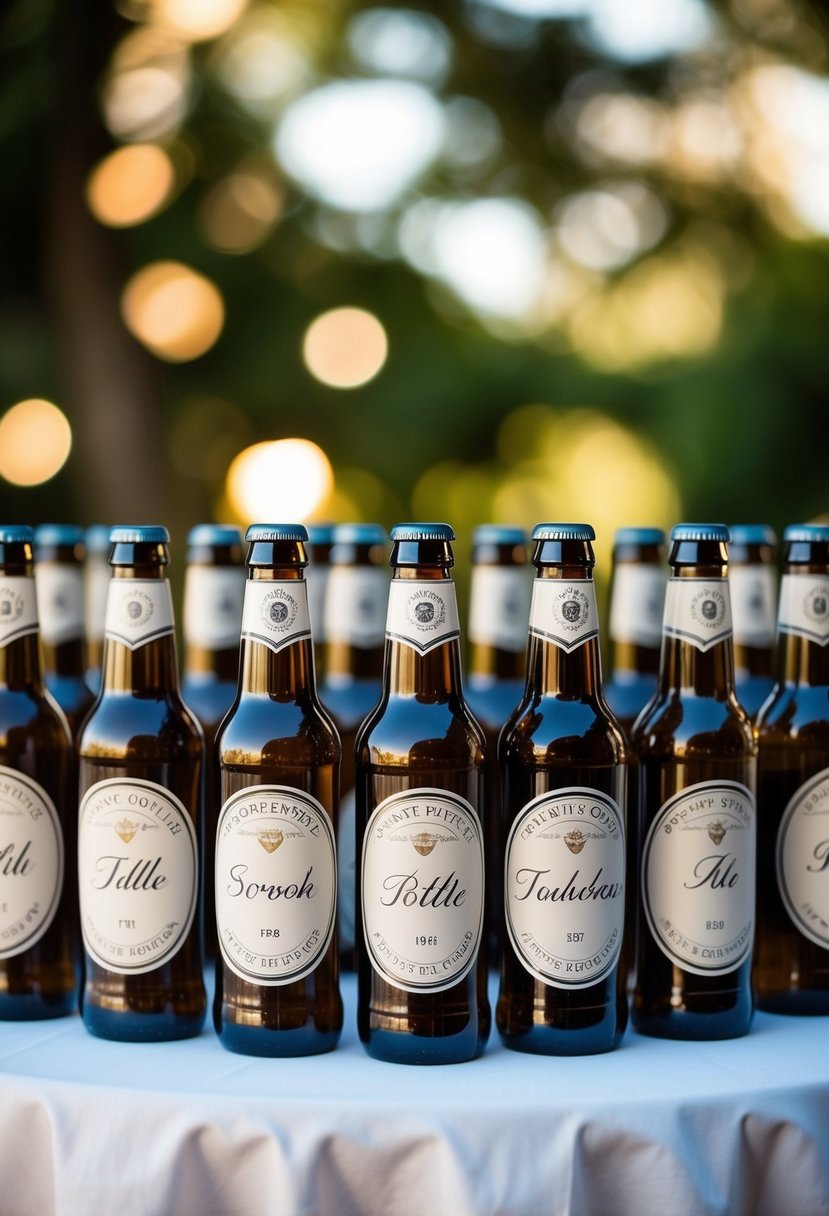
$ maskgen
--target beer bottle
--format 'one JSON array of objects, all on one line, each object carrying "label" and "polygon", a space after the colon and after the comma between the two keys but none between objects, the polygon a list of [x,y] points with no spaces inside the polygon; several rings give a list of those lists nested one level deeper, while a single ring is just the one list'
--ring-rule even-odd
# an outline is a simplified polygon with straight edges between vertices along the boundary
[{"label": "beer bottle", "polygon": [[759,714],[758,806],[759,830],[758,888],[760,892],[754,978],[758,1007],[776,1013],[829,1014],[829,901],[826,890],[829,843],[826,815],[829,810],[829,525],[793,526],[785,530],[779,614],[778,682]]},{"label": "beer bottle", "polygon": [[451,578],[453,529],[442,523],[399,524],[391,531],[392,550],[382,694],[380,702],[361,727],[357,737],[357,876],[358,1032],[369,1054],[378,1059],[409,1063],[449,1063],[472,1059],[482,1052],[491,1027],[484,939],[484,845],[481,818],[485,742],[483,732],[468,710],[462,691],[458,612]]},{"label": "beer bottle", "polygon": [[486,886],[486,928],[489,963],[494,967],[500,955],[503,891],[501,824],[501,778],[496,749],[501,729],[520,701],[524,690],[526,643],[532,581],[527,568],[526,534],[520,528],[481,524],[473,533],[469,620],[470,670],[466,691],[468,706],[484,730],[486,743],[485,824]]},{"label": "beer bottle", "polygon": [[309,539],[308,544],[308,555],[310,559],[306,572],[306,583],[312,634],[316,676],[317,680],[321,682],[325,674],[324,662],[325,654],[325,606],[328,586],[330,553],[334,542],[334,525],[326,523],[309,525],[307,529]]},{"label": "beer bottle", "polygon": [[616,530],[614,538],[609,620],[611,647],[611,676],[605,687],[606,701],[628,737],[638,715],[656,691],[659,661],[665,588],[664,555],[665,536],[661,529],[649,527],[623,527]]},{"label": "beer bottle", "polygon": [[238,691],[217,738],[223,802],[216,833],[216,912],[220,953],[217,965],[214,1022],[223,1045],[232,1051],[261,1056],[296,1056],[329,1051],[337,1045],[344,1015],[338,986],[335,829],[340,747],[336,729],[318,699],[315,687],[307,592],[305,578],[307,531],[301,524],[250,526]]},{"label": "beer bottle", "polygon": [[632,1013],[633,1026],[642,1033],[677,1039],[715,1039],[735,1037],[749,1031],[753,1010],[750,975],[755,909],[755,804],[756,746],[750,721],[735,696],[731,612],[727,573],[729,528],[719,524],[679,524],[672,530],[658,693],[634,725],[633,744],[639,760],[641,901],[637,925],[636,981]]},{"label": "beer bottle", "polygon": [[236,526],[200,524],[189,532],[184,588],[184,625],[185,659],[182,686],[184,700],[199,722],[205,737],[206,757],[204,777],[204,825],[201,834],[204,943],[206,958],[215,959],[217,949],[213,871],[213,843],[220,804],[220,780],[214,749],[216,731],[234,699],[238,675],[242,605],[245,587],[242,539]]},{"label": "beer bottle", "polygon": [[85,539],[84,586],[84,613],[86,638],[87,682],[93,693],[97,695],[101,682],[106,610],[111,574],[108,559],[110,548],[110,527],[105,525],[93,525],[86,529]]},{"label": "beer bottle", "polygon": [[0,819],[3,823],[0,884],[0,1020],[51,1018],[68,1014],[77,1008],[79,977],[76,882],[74,859],[76,833],[72,784],[72,744],[66,719],[45,688],[41,666],[35,584],[33,574],[33,532],[28,526],[0,526]]},{"label": "beer bottle", "polygon": [[324,669],[327,674],[321,688],[321,699],[332,716],[342,743],[338,832],[338,923],[341,966],[353,970],[355,965],[355,774],[354,747],[357,729],[380,697],[383,662],[384,631],[389,579],[386,564],[386,533],[375,524],[345,524],[334,527],[324,613]]},{"label": "beer bottle", "polygon": [[48,524],[39,526],[35,532],[35,577],[46,686],[63,711],[74,740],[95,697],[86,682],[86,669],[83,586],[84,531],[75,525]]},{"label": "beer bottle", "polygon": [[768,525],[732,525],[729,552],[729,580],[732,600],[736,689],[738,698],[752,720],[756,720],[757,713],[774,687],[774,663],[776,632],[776,584],[774,567],[775,533]]},{"label": "beer bottle", "polygon": [[186,1038],[200,1033],[206,1012],[206,995],[202,975],[201,932],[197,903],[199,883],[197,830],[204,749],[202,731],[180,697],[171,594],[165,574],[169,537],[166,527],[116,527],[110,532],[112,575],[107,603],[102,687],[79,740],[80,790],[78,860],[81,923],[86,959],[86,977],[81,1006],[86,1029],[101,1038],[140,1041]]},{"label": "beer bottle", "polygon": [[602,694],[597,605],[592,574],[594,529],[588,524],[548,523],[534,528],[536,578],[533,585],[525,695],[503,730],[498,753],[504,776],[504,908],[506,929],[495,1023],[506,1046],[522,1051],[561,1055],[605,1052],[617,1046],[627,1023],[626,976],[620,964],[623,937],[625,872],[626,744]]}]

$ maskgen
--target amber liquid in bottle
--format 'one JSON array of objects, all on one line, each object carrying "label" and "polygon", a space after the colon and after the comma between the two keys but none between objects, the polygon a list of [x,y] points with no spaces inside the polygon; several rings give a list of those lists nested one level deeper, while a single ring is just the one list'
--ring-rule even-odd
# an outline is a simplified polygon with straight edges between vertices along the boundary
[{"label": "amber liquid in bottle", "polygon": [[531,614],[526,693],[502,734],[499,755],[504,775],[505,903],[506,926],[496,1023],[505,1045],[516,1050],[563,1055],[605,1052],[617,1046],[628,1022],[622,949],[625,879],[626,750],[623,735],[602,696],[596,604],[592,581],[592,528],[586,525],[541,525],[535,529],[537,578]]},{"label": "amber liquid in bottle", "polygon": [[738,699],[751,719],[756,722],[757,714],[774,687],[775,649],[776,638],[775,617],[776,595],[774,564],[775,534],[769,527],[762,525],[739,525],[732,527],[732,541],[729,547],[729,577],[734,618],[734,645],[735,683]]},{"label": "amber liquid in bottle", "polygon": [[114,529],[102,689],[79,741],[81,802],[79,852],[81,922],[86,950],[86,977],[81,1006],[84,1023],[91,1033],[110,1040],[147,1041],[192,1037],[201,1031],[207,1010],[202,971],[201,920],[198,910],[198,834],[204,744],[200,727],[180,696],[170,591],[163,571],[168,561],[166,529]]},{"label": "amber liquid in bottle", "polygon": [[68,722],[73,740],[77,738],[80,727],[95,698],[86,682],[86,654],[83,614],[83,533],[81,529],[65,525],[46,525],[36,530],[35,539],[37,561],[35,568],[46,686],[62,710]]},{"label": "amber liquid in bottle", "polygon": [[464,701],[454,589],[450,580],[452,530],[445,525],[410,525],[392,530],[392,580],[381,701],[360,729],[357,739],[357,885],[358,1033],[371,1057],[402,1063],[450,1063],[472,1059],[482,1053],[490,1028],[485,945],[483,941],[483,833],[480,815],[483,794],[484,736]]},{"label": "amber liquid in bottle", "polygon": [[795,527],[786,532],[779,626],[779,680],[759,715],[758,806],[758,920],[754,980],[758,1007],[771,1012],[798,1014],[829,1014],[829,904],[825,898],[828,830],[822,809],[829,808],[829,549],[829,528]]},{"label": "amber liquid in bottle", "polygon": [[735,695],[730,608],[726,578],[728,529],[718,525],[678,525],[672,534],[671,572],[666,603],[658,694],[637,721],[632,740],[640,765],[639,845],[642,892],[637,923],[636,981],[631,1017],[635,1030],[656,1036],[683,1039],[733,1038],[748,1032],[753,1014],[750,974],[754,916],[756,747],[750,722]]},{"label": "amber liquid in bottle", "polygon": [[213,1022],[225,1048],[259,1056],[297,1056],[330,1051],[338,1044],[343,1020],[335,927],[336,885],[335,835],[340,746],[336,729],[317,698],[304,571],[307,535],[303,527],[257,525],[251,528],[238,691],[217,738],[222,798],[216,848],[216,902],[220,951],[217,967]]},{"label": "amber liquid in bottle", "polygon": [[72,783],[72,745],[66,720],[45,688],[40,657],[33,572],[32,533],[27,527],[0,528],[0,816],[3,822],[0,915],[0,1021],[50,1018],[70,1014],[76,1009],[80,976],[75,858],[75,807]]}]

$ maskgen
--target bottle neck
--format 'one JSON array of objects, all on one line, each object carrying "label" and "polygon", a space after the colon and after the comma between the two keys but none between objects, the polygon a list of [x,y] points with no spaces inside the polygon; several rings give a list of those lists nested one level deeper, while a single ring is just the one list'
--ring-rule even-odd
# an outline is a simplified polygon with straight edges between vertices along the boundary
[{"label": "bottle neck", "polygon": [[788,566],[784,569],[781,584],[778,631],[777,679],[786,684],[818,687],[829,685],[829,568],[822,563],[810,566],[806,565]]},{"label": "bottle neck", "polygon": [[456,597],[448,566],[406,567],[395,568],[390,589],[383,677],[384,690],[391,695],[412,696],[425,703],[441,703],[461,694],[462,676]]},{"label": "bottle neck", "polygon": [[734,665],[737,672],[748,676],[767,677],[772,677],[774,673],[775,653],[773,646],[755,646],[735,641],[733,645]]},{"label": "bottle neck", "polygon": [[87,669],[87,648],[83,638],[79,637],[56,644],[43,641],[43,650],[44,670],[48,673],[67,678],[83,678]]},{"label": "bottle neck", "polygon": [[678,690],[691,695],[720,698],[734,695],[735,680],[730,599],[726,565],[718,563],[698,566],[683,565],[674,568],[667,586],[660,666],[659,686],[662,693]]},{"label": "bottle neck", "polygon": [[32,562],[7,562],[0,573],[0,685],[14,691],[26,690],[40,692],[43,688],[43,675],[40,640],[38,630],[37,604]]},{"label": "bottle neck", "polygon": [[524,678],[526,663],[525,648],[520,651],[509,650],[490,643],[480,642],[471,642],[470,647],[470,677],[497,682],[520,680]]},{"label": "bottle neck", "polygon": [[483,682],[523,680],[526,665],[527,629],[532,584],[526,564],[524,546],[499,545],[492,548],[494,560],[486,561],[485,554],[473,555],[468,633],[469,641],[470,677]]},{"label": "bottle neck", "polygon": [[238,678],[239,664],[239,648],[238,644],[231,647],[219,649],[185,643],[185,671],[188,676],[211,677],[219,682],[235,684]]},{"label": "bottle neck", "polygon": [[601,662],[599,648],[595,591],[591,570],[580,565],[541,566],[534,584],[530,620],[530,638],[527,663],[527,688],[538,696],[556,696],[564,699],[589,701],[598,699],[601,688]]},{"label": "bottle neck", "polygon": [[382,644],[369,648],[365,648],[343,641],[329,641],[325,645],[324,667],[327,679],[339,683],[344,683],[350,680],[362,680],[379,684],[382,678],[384,657],[384,648]]},{"label": "bottle neck", "polygon": [[37,591],[39,621],[45,672],[51,675],[67,678],[83,678],[86,668],[86,651],[84,633],[83,570],[69,546],[56,546],[51,552],[41,553],[35,567],[35,583]]},{"label": "bottle neck", "polygon": [[648,646],[626,641],[613,641],[611,648],[611,669],[614,675],[621,673],[633,675],[645,675],[654,677],[659,673],[660,657],[660,648],[656,646]]},{"label": "bottle neck", "polygon": [[238,547],[229,549],[218,546],[207,550],[203,560],[191,560],[185,572],[183,604],[183,630],[185,645],[185,671],[188,676],[198,676],[236,685],[238,676],[239,642],[245,583],[244,569],[241,565]]},{"label": "bottle neck", "polygon": [[310,632],[307,586],[301,569],[255,567],[250,570],[245,587],[240,658],[238,672],[240,695],[267,696],[276,701],[291,702],[308,696],[315,688],[314,660]]},{"label": "bottle neck", "polygon": [[665,590],[665,575],[659,545],[635,546],[632,554],[625,556],[618,546],[615,551],[609,615],[610,650],[613,674],[657,676],[659,665]]},{"label": "bottle neck", "polygon": [[125,693],[153,698],[176,692],[179,687],[178,667],[170,587],[161,566],[154,565],[113,568],[108,597],[104,640],[102,685],[104,693]]}]

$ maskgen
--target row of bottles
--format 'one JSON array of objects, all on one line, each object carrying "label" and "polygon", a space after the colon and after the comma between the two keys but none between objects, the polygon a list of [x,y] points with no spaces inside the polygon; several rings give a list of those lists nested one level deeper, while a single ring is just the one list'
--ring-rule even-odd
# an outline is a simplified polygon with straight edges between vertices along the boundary
[{"label": "row of bottles", "polygon": [[[504,626],[495,648],[487,621],[470,623],[475,658],[470,700],[481,696],[483,729],[463,696],[457,607],[451,577],[453,532],[445,525],[402,525],[394,530],[381,694],[375,706],[384,535],[367,524],[341,530],[330,555],[362,573],[326,599],[326,709],[316,693],[303,527],[252,527],[239,650],[232,627],[239,534],[196,529],[190,539],[187,697],[216,743],[222,784],[202,802],[203,732],[178,690],[166,533],[161,527],[112,530],[102,689],[80,730],[76,759],[66,718],[41,686],[30,529],[5,528],[0,539],[2,761],[9,832],[2,876],[23,899],[5,901],[0,941],[0,1015],[47,1017],[73,1008],[80,974],[72,943],[78,898],[73,860],[77,849],[84,962],[83,1017],[93,1034],[126,1039],[186,1037],[200,1030],[207,1006],[201,971],[199,880],[218,894],[208,920],[220,926],[214,1021],[227,1047],[257,1054],[301,1054],[333,1048],[341,1028],[336,933],[337,854],[353,843],[357,889],[339,920],[356,913],[360,1034],[370,1053],[384,1059],[433,1062],[473,1058],[489,1033],[487,942],[500,942],[501,980],[495,1023],[508,1046],[558,1055],[611,1049],[619,1041],[627,1019],[624,905],[638,956],[631,1018],[640,1032],[684,1038],[725,1037],[747,1031],[752,1015],[751,963],[755,906],[756,735],[735,691],[726,528],[686,524],[673,530],[657,689],[632,728],[612,715],[602,689],[590,526],[541,524],[536,530],[526,683],[518,684],[517,628]],[[771,1009],[825,1012],[829,1003],[820,873],[829,861],[820,826],[829,784],[826,770],[829,529],[787,529],[780,611],[781,678],[760,716],[760,877],[777,898],[760,900],[755,974],[759,1003]],[[487,606],[503,601],[520,620],[520,535],[482,529],[479,566],[488,573]],[[617,590],[627,553],[654,601],[661,536],[617,537]],[[70,533],[56,529],[39,539],[39,571],[77,555]],[[83,671],[78,647],[57,662],[62,641],[44,629],[53,669],[62,679]],[[511,690],[497,749],[486,745],[499,726],[484,697],[501,683]],[[644,628],[618,670],[648,679]],[[225,720],[216,694],[236,666],[239,686]],[[354,767],[340,781],[341,735],[354,740]],[[485,779],[495,749],[502,811]],[[77,763],[81,810],[76,843],[73,791]],[[488,888],[503,859],[503,888],[494,901]],[[337,814],[340,788],[355,825]]]}]

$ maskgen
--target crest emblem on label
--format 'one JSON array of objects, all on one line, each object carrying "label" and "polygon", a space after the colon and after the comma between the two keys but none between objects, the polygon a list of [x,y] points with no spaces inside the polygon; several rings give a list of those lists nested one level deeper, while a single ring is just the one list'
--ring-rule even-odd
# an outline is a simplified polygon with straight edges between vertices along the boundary
[{"label": "crest emblem on label", "polygon": [[598,637],[598,618],[595,595],[595,587],[592,580],[565,581],[556,579],[535,578],[533,588],[529,629],[531,634],[555,643],[567,651],[574,650],[592,638]]},{"label": "crest emblem on label", "polygon": [[54,920],[63,887],[64,863],[64,847],[62,830],[54,803],[42,787],[26,776],[5,766],[0,766],[0,864],[0,958],[11,958],[31,948],[42,938]]},{"label": "crest emblem on label", "polygon": [[420,581],[393,579],[390,584],[386,630],[387,637],[410,646],[423,654],[460,635],[454,584],[450,580]]},{"label": "crest emblem on label", "polygon": [[779,617],[779,627],[781,631],[798,635],[821,646],[829,644],[829,582],[826,578],[812,575],[785,574],[781,581]]},{"label": "crest emblem on label", "polygon": [[333,566],[330,571],[324,610],[324,627],[326,639],[366,649],[383,646],[389,585],[389,578],[386,570],[376,567]]},{"label": "crest emblem on label", "polygon": [[84,631],[83,612],[83,576],[80,568],[57,562],[41,562],[35,566],[35,578],[41,635],[45,643],[54,645],[83,636]]},{"label": "crest emblem on label", "polygon": [[615,569],[609,623],[611,637],[614,641],[657,648],[661,642],[666,580],[662,568],[654,565],[621,562]]},{"label": "crest emblem on label", "polygon": [[5,577],[0,583],[0,645],[5,645],[38,629],[38,619],[35,584],[34,578],[20,577]]},{"label": "crest emblem on label", "polygon": [[829,891],[826,886],[829,867],[829,768],[816,774],[798,789],[785,808],[778,831],[776,850],[777,881],[782,899],[792,922],[803,935],[823,948],[829,948]]},{"label": "crest emblem on label", "polygon": [[771,567],[752,563],[752,565],[730,567],[728,578],[730,583],[735,643],[750,646],[770,646],[775,640],[776,622],[774,577]]},{"label": "crest emblem on label", "polygon": [[473,643],[494,646],[514,652],[522,652],[526,646],[532,583],[527,570],[522,567],[482,566],[473,569],[470,600],[469,637]]},{"label": "crest emblem on label", "polygon": [[109,583],[105,627],[106,636],[134,650],[150,642],[173,632],[173,611],[169,584],[166,579],[134,580],[112,578]]},{"label": "crest emblem on label", "polygon": [[239,646],[245,583],[244,572],[238,567],[192,566],[186,571],[184,602],[184,635],[188,643],[208,649],[227,649]]},{"label": "crest emblem on label", "polygon": [[710,580],[687,578],[669,578],[667,586],[665,606],[664,634],[690,643],[703,653],[732,636],[732,616],[728,583],[724,580]]},{"label": "crest emblem on label", "polygon": [[311,637],[307,590],[304,580],[263,581],[248,580],[246,584],[242,621],[242,636],[264,644],[276,653],[301,639]]}]

